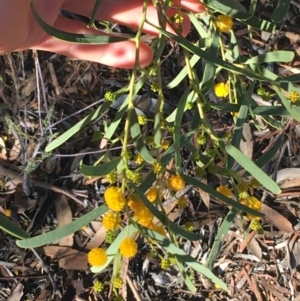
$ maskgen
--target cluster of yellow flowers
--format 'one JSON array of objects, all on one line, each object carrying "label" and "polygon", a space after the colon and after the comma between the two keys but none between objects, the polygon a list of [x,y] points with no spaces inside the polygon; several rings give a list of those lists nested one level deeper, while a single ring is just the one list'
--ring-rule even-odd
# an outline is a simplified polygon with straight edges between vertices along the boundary
[{"label": "cluster of yellow flowers", "polygon": [[[248,206],[248,207],[258,211],[261,211],[262,204],[256,197],[252,196],[247,196],[249,197],[240,199],[240,203],[244,204],[244,205]],[[260,218],[252,214],[248,213],[247,212],[247,216],[249,220],[254,220],[259,221],[260,219]]]},{"label": "cluster of yellow flowers", "polygon": [[103,226],[108,230],[116,230],[120,228],[121,224],[121,220],[120,216],[116,213],[112,211],[108,211],[103,217],[102,222]]},{"label": "cluster of yellow flowers", "polygon": [[[247,182],[243,182],[238,185],[239,191],[241,191],[239,195],[239,202],[244,205],[257,211],[261,211],[262,204],[256,197],[252,196],[249,195],[247,191],[249,186]],[[222,185],[217,188],[217,191],[229,198],[233,198],[234,194],[232,192],[228,187]],[[259,222],[260,218],[252,214],[247,213],[247,216],[249,220],[254,220]]]},{"label": "cluster of yellow flowers", "polygon": [[[166,237],[165,229],[162,226],[154,224],[153,220],[154,216],[144,204],[139,197],[133,194],[128,197],[127,202],[121,189],[115,186],[111,186],[104,192],[104,199],[110,211],[105,213],[102,219],[103,226],[109,231],[114,231],[120,229],[121,225],[121,220],[120,213],[127,205],[133,212],[133,219],[142,226],[157,232]],[[130,258],[136,255],[138,251],[138,246],[134,239],[130,237],[126,237],[119,245],[119,252],[123,257]],[[88,261],[91,266],[98,267],[103,266],[107,261],[107,255],[105,249],[101,248],[93,248],[88,254]],[[181,176],[177,175],[173,175],[167,181],[167,186],[174,191],[178,191],[185,187],[185,183]],[[153,203],[157,201],[160,197],[160,190],[156,187],[151,187],[146,194],[148,200]],[[186,204],[186,200],[180,200],[182,208]]]}]

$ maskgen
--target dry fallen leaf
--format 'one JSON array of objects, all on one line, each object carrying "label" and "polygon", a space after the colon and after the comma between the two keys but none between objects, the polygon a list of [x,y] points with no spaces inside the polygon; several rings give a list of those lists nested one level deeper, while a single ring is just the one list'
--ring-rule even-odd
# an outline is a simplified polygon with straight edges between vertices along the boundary
[{"label": "dry fallen leaf", "polygon": [[281,231],[289,233],[295,232],[291,223],[282,215],[275,210],[264,204],[262,204],[261,212],[265,215],[265,218],[278,228]]},{"label": "dry fallen leaf", "polygon": [[20,155],[21,147],[20,141],[19,139],[15,139],[14,144],[9,154],[9,160],[12,161],[16,160],[19,156]]},{"label": "dry fallen leaf", "polygon": [[300,168],[286,168],[284,169],[278,170],[276,177],[276,183],[280,184],[288,180],[296,179],[300,179]]},{"label": "dry fallen leaf", "polygon": [[295,179],[284,181],[280,184],[280,188],[282,189],[286,189],[291,188],[300,187],[300,178],[296,179]]},{"label": "dry fallen leaf", "polygon": [[53,259],[58,259],[60,268],[68,269],[73,270],[87,270],[88,266],[87,261],[87,254],[71,248],[70,247],[52,246],[47,246],[43,248],[46,255]]},{"label": "dry fallen leaf", "polygon": [[7,159],[7,152],[6,148],[5,143],[2,137],[0,137],[0,159],[8,160]]},{"label": "dry fallen leaf", "polygon": [[24,287],[22,283],[19,282],[12,292],[10,296],[5,300],[10,301],[19,301],[22,297],[24,293],[23,292]]},{"label": "dry fallen leaf", "polygon": [[[206,192],[201,189],[198,188],[197,191],[199,192],[201,199],[204,203],[209,210],[210,208],[210,195]],[[201,182],[205,184],[206,186],[207,184],[207,179],[202,179]]]},{"label": "dry fallen leaf", "polygon": [[254,255],[259,259],[261,260],[262,258],[262,251],[260,246],[258,242],[255,237],[251,237],[253,238],[248,242],[248,248],[251,252]]},{"label": "dry fallen leaf", "polygon": [[248,158],[252,159],[253,153],[253,139],[251,129],[249,123],[245,123],[243,126],[243,130],[242,135],[243,133],[243,138],[240,143],[240,149]]},{"label": "dry fallen leaf", "polygon": [[107,230],[105,229],[100,221],[94,221],[90,223],[91,225],[91,227],[89,227],[84,230],[85,232],[91,239],[87,245],[86,244],[86,249],[91,249],[99,246],[105,241],[106,235]]},{"label": "dry fallen leaf", "polygon": [[[61,194],[57,199],[55,202],[55,206],[56,210],[58,224],[57,227],[59,228],[72,222],[73,221],[72,217],[72,213],[69,205],[67,200],[65,196]],[[59,241],[59,245],[62,246],[73,246],[73,239],[74,235],[73,233],[69,235],[60,239]]]}]

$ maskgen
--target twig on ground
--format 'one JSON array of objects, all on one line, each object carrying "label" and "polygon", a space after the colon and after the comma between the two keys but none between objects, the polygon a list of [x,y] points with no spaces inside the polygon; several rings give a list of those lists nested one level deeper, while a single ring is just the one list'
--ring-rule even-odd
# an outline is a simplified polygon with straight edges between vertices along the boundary
[{"label": "twig on ground", "polygon": [[[53,185],[35,180],[31,180],[32,184],[38,187],[50,190],[63,194],[67,197],[71,198],[72,199],[77,203],[82,206],[84,206],[84,203],[80,200],[78,199],[70,193],[63,189]],[[23,183],[24,179],[24,178],[20,176],[16,173],[9,170],[1,166],[0,167],[0,175],[5,176],[11,179],[17,184]]]},{"label": "twig on ground", "polygon": [[41,263],[43,268],[46,272],[53,287],[53,292],[51,300],[52,299],[53,299],[55,294],[57,294],[61,299],[62,297],[62,296],[59,290],[58,290],[53,278],[50,272],[48,267],[44,262],[43,260],[39,255],[34,248],[30,248],[33,253],[34,253],[37,258]]}]

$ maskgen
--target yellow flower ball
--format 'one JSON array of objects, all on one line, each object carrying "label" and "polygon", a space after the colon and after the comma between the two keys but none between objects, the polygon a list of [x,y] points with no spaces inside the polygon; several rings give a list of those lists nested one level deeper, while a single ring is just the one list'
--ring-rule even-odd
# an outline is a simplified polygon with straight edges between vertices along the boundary
[{"label": "yellow flower ball", "polygon": [[291,91],[289,95],[289,98],[292,103],[295,103],[299,101],[300,100],[300,96],[298,92],[296,91]]},{"label": "yellow flower ball", "polygon": [[121,255],[127,258],[133,257],[137,254],[138,248],[137,244],[134,240],[130,238],[125,238],[121,243],[119,247]]},{"label": "yellow flower ball", "polygon": [[11,217],[12,215],[12,211],[10,209],[6,209],[5,212],[6,217]]},{"label": "yellow flower ball", "polygon": [[153,202],[157,199],[158,195],[158,189],[155,187],[153,187],[149,189],[146,195],[147,199],[151,202]]},{"label": "yellow flower ball", "polygon": [[141,200],[136,200],[138,201],[132,200],[130,197],[128,200],[128,205],[134,212],[135,210],[135,212],[140,210],[144,208],[145,206]]},{"label": "yellow flower ball", "polygon": [[218,27],[220,32],[227,33],[229,32],[233,25],[233,21],[232,18],[226,15],[219,15],[217,18],[217,27]]},{"label": "yellow flower ball", "polygon": [[185,187],[185,183],[181,176],[177,175],[173,176],[172,176],[168,179],[167,184],[168,182],[168,187],[172,190],[177,192],[178,191],[184,188]]},{"label": "yellow flower ball", "polygon": [[221,83],[217,83],[214,88],[215,95],[218,97],[221,97],[226,98],[229,94],[229,88],[228,84],[223,83],[225,82],[219,82]]},{"label": "yellow flower ball", "polygon": [[104,196],[104,198],[109,208],[110,209],[117,212],[121,211],[124,208],[125,204],[125,198],[123,194],[119,188],[117,187],[110,187],[105,191]]},{"label": "yellow flower ball", "polygon": [[93,248],[88,254],[88,263],[93,266],[102,266],[106,263],[107,259],[107,255],[105,250],[102,248]]},{"label": "yellow flower ball", "polygon": [[150,224],[151,226],[152,220],[154,218],[151,218],[142,216],[138,218],[135,217],[138,224],[139,224],[147,228],[149,228]]},{"label": "yellow flower ball", "polygon": [[139,217],[153,218],[153,215],[149,209],[145,206],[142,207],[138,210],[136,211],[134,216],[137,217],[138,217],[141,218]]},{"label": "yellow flower ball", "polygon": [[112,211],[109,211],[104,215],[102,219],[102,223],[105,228],[105,229],[110,230],[116,230],[120,228],[121,220],[119,215]]},{"label": "yellow flower ball", "polygon": [[232,198],[233,197],[233,193],[232,192],[228,187],[222,185],[218,187],[217,190],[220,193],[224,195],[229,198]]}]

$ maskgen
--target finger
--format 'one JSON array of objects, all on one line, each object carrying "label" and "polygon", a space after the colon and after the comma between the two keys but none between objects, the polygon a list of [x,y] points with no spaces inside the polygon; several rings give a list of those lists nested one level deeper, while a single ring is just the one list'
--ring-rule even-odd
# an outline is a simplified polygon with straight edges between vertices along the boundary
[{"label": "finger", "polygon": [[198,0],[174,0],[173,3],[174,6],[182,7],[183,9],[196,13],[200,13],[205,11],[205,8],[203,4]]},{"label": "finger", "polygon": [[[135,58],[136,48],[135,43],[131,41],[127,41],[102,45],[83,45],[65,42],[46,35],[42,40],[31,48],[48,51],[57,53],[82,60],[88,60],[115,67],[122,68],[133,68],[135,63]],[[91,29],[87,29],[85,25],[78,21],[67,19],[60,16],[54,25],[58,29],[70,32],[86,34],[95,34],[99,35],[98,31]],[[140,66],[147,66],[152,62],[153,54],[151,47],[146,44],[142,43],[140,48],[139,57]]]},{"label": "finger", "polygon": [[[97,17],[100,20],[106,20],[124,25],[134,29],[138,29],[143,11],[143,1],[139,0],[104,0]],[[91,16],[92,11],[95,4],[95,0],[87,0],[83,1],[79,0],[65,0],[62,8],[75,13],[87,16]],[[159,22],[156,9],[151,2],[147,8],[147,20],[159,27]],[[184,19],[182,24],[182,35],[187,35],[190,29],[190,23],[187,16],[183,14]],[[154,35],[159,32],[149,24],[145,23],[143,28],[143,32]],[[172,8],[169,8],[166,13],[171,17],[175,15],[178,11]],[[195,1],[185,0],[185,5],[196,7]],[[167,30],[174,33],[170,26],[167,25]]]},{"label": "finger", "polygon": [[30,12],[30,0],[0,0],[0,18],[1,22],[0,31],[0,55],[14,50],[25,41],[29,31],[30,24],[28,20]]},{"label": "finger", "polygon": [[[57,0],[49,2],[44,0],[34,0],[33,3],[35,8],[37,12],[44,22],[50,25],[53,25],[57,18],[62,4],[64,0]],[[30,24],[29,33],[25,41],[21,45],[21,49],[27,49],[31,47],[35,43],[41,39],[45,34],[43,30],[37,23],[31,13],[31,7],[30,10],[30,14],[28,20]]]}]

